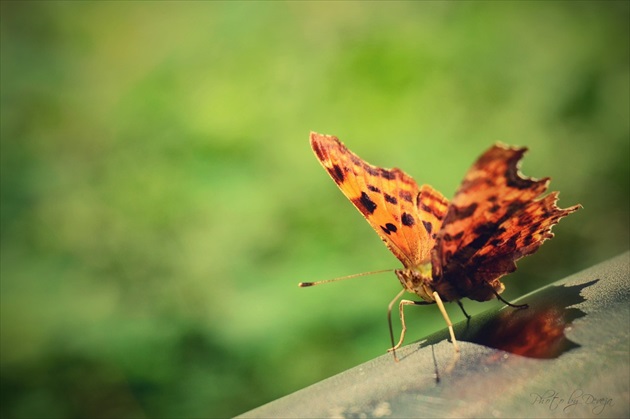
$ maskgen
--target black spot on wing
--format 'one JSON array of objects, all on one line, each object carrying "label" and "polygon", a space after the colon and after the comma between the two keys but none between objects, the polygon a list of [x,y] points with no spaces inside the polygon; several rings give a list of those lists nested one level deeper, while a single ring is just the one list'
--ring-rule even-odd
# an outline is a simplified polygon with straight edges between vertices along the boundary
[{"label": "black spot on wing", "polygon": [[473,203],[465,207],[458,207],[453,205],[449,208],[448,213],[443,223],[446,224],[456,221],[465,219],[473,215],[478,206],[478,203]]},{"label": "black spot on wing", "polygon": [[499,205],[495,203],[487,210],[491,213],[494,213],[500,209],[500,205]]},{"label": "black spot on wing", "polygon": [[396,174],[392,171],[391,171],[384,169],[379,169],[380,175],[382,177],[389,180],[393,180],[396,179]]},{"label": "black spot on wing", "polygon": [[412,226],[415,224],[415,220],[413,216],[405,212],[402,215],[401,220],[403,225],[408,226]]},{"label": "black spot on wing", "polygon": [[519,233],[517,233],[513,235],[507,240],[506,244],[510,249],[514,249],[515,247],[519,237]]},{"label": "black spot on wing", "polygon": [[487,223],[482,223],[476,226],[475,227],[473,231],[476,235],[485,235],[494,233],[497,227],[497,224],[493,222],[485,222]]},{"label": "black spot on wing", "polygon": [[508,168],[506,171],[505,176],[507,180],[507,185],[514,188],[519,189],[526,189],[530,188],[533,183],[531,180],[520,177],[517,172],[513,171]]},{"label": "black spot on wing", "polygon": [[377,187],[372,185],[368,185],[368,189],[373,192],[379,193],[382,191]]},{"label": "black spot on wing", "polygon": [[319,142],[313,141],[312,142],[312,147],[317,157],[320,161],[324,161],[328,158],[327,157],[324,153]]},{"label": "black spot on wing", "polygon": [[361,197],[357,199],[353,199],[353,203],[362,211],[360,212],[372,214],[376,210],[377,206],[370,198],[365,192],[362,192]]},{"label": "black spot on wing", "polygon": [[430,222],[426,221],[422,221],[423,224],[428,234],[430,235],[432,231],[432,224]]},{"label": "black spot on wing", "polygon": [[343,169],[338,165],[334,164],[332,167],[327,169],[329,173],[333,178],[336,183],[339,184],[343,183],[343,182],[345,178]]},{"label": "black spot on wing", "polygon": [[425,190],[425,191],[419,193],[419,201],[421,195],[422,197],[421,201],[425,203],[430,205],[430,202],[436,202],[436,201],[440,203],[444,200],[430,191]]},{"label": "black spot on wing", "polygon": [[372,176],[378,176],[380,172],[379,173],[379,169],[369,165],[365,163],[361,165],[366,172]]},{"label": "black spot on wing", "polygon": [[385,226],[381,226],[381,229],[388,235],[389,235],[393,232],[395,232],[397,231],[397,227],[393,224],[389,223],[386,223]]},{"label": "black spot on wing", "polygon": [[386,201],[392,204],[396,205],[398,202],[396,198],[386,193],[383,194]]},{"label": "black spot on wing", "polygon": [[405,201],[413,203],[413,198],[410,192],[408,191],[403,190],[399,191],[399,197]]},{"label": "black spot on wing", "polygon": [[436,213],[436,208],[423,204],[425,203],[420,203],[420,209],[423,210],[423,211],[431,214],[439,220],[441,220],[443,215]]},{"label": "black spot on wing", "polygon": [[527,149],[523,147],[522,149],[516,150],[513,155],[509,158],[508,162],[507,167],[504,174],[508,186],[518,189],[527,189],[537,182],[531,179],[521,177],[518,171],[518,163]]}]

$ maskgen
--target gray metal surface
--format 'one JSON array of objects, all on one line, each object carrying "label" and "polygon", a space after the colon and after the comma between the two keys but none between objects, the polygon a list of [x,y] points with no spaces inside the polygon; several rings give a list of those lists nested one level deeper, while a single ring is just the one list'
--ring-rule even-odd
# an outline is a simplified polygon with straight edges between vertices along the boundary
[{"label": "gray metal surface", "polygon": [[[530,304],[530,308],[521,310],[506,307],[489,311],[457,325],[455,331],[461,346],[461,354],[457,362],[445,330],[399,350],[400,363],[395,363],[391,355],[387,354],[287,396],[243,414],[242,418],[269,417],[442,417],[630,417],[630,279],[629,270],[630,252],[617,257],[522,297],[518,302]],[[436,366],[439,376],[436,381]]]}]

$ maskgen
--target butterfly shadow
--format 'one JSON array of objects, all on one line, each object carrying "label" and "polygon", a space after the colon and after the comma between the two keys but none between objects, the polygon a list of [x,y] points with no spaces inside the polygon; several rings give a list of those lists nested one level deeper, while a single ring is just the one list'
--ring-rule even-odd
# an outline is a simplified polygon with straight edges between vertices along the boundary
[{"label": "butterfly shadow", "polygon": [[[565,331],[573,321],[587,314],[574,306],[587,300],[581,294],[582,290],[597,283],[599,278],[584,283],[570,286],[560,285],[551,285],[522,298],[522,302],[528,303],[529,307],[520,309],[505,306],[484,312],[454,326],[456,339],[489,347],[529,358],[546,359],[556,358],[568,351],[581,346],[566,337]],[[437,344],[449,337],[446,329],[429,336],[420,342],[420,348]]]}]

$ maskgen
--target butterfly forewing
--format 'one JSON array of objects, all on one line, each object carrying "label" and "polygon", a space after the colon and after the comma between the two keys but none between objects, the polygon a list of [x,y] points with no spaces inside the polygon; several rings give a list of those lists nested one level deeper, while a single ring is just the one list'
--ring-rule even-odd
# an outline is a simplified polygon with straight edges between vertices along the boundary
[{"label": "butterfly forewing", "polygon": [[[441,228],[443,220],[446,214],[449,202],[442,194],[428,185],[422,185],[418,197],[418,212],[423,226],[427,232],[431,239],[431,245],[433,245]],[[425,250],[425,255],[426,259],[429,259],[431,249],[429,248]]]},{"label": "butterfly forewing", "polygon": [[[318,159],[344,194],[363,215],[389,248],[405,267],[412,267],[428,261],[430,252],[434,242],[418,212],[418,195],[420,191],[415,181],[401,170],[396,168],[390,169],[380,168],[369,164],[350,151],[336,137],[311,133],[311,145]],[[438,192],[432,191],[440,203],[443,198]]]}]

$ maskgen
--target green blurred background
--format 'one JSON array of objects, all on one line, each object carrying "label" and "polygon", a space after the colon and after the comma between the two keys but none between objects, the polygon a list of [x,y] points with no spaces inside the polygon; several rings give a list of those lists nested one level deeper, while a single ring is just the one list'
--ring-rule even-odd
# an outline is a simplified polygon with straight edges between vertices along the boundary
[{"label": "green blurred background", "polygon": [[[310,130],[339,136],[354,151],[375,165],[401,167],[421,183],[429,183],[450,198],[471,162],[495,141],[530,147],[522,168],[526,176],[552,176],[552,189],[561,191],[560,207],[583,203],[584,209],[555,226],[556,238],[519,264],[519,270],[506,279],[508,300],[626,250],[629,242],[629,2],[420,2],[416,3],[248,2],[1,2],[1,417],[213,417],[239,414],[384,353],[389,344],[385,306],[401,287],[392,273],[301,290],[296,283],[401,266],[321,168],[307,144]],[[427,307],[408,310],[408,344],[444,326],[437,308]],[[499,303],[465,303],[473,315]],[[454,322],[464,319],[458,307],[448,306]],[[431,374],[431,367],[410,374]]]}]

